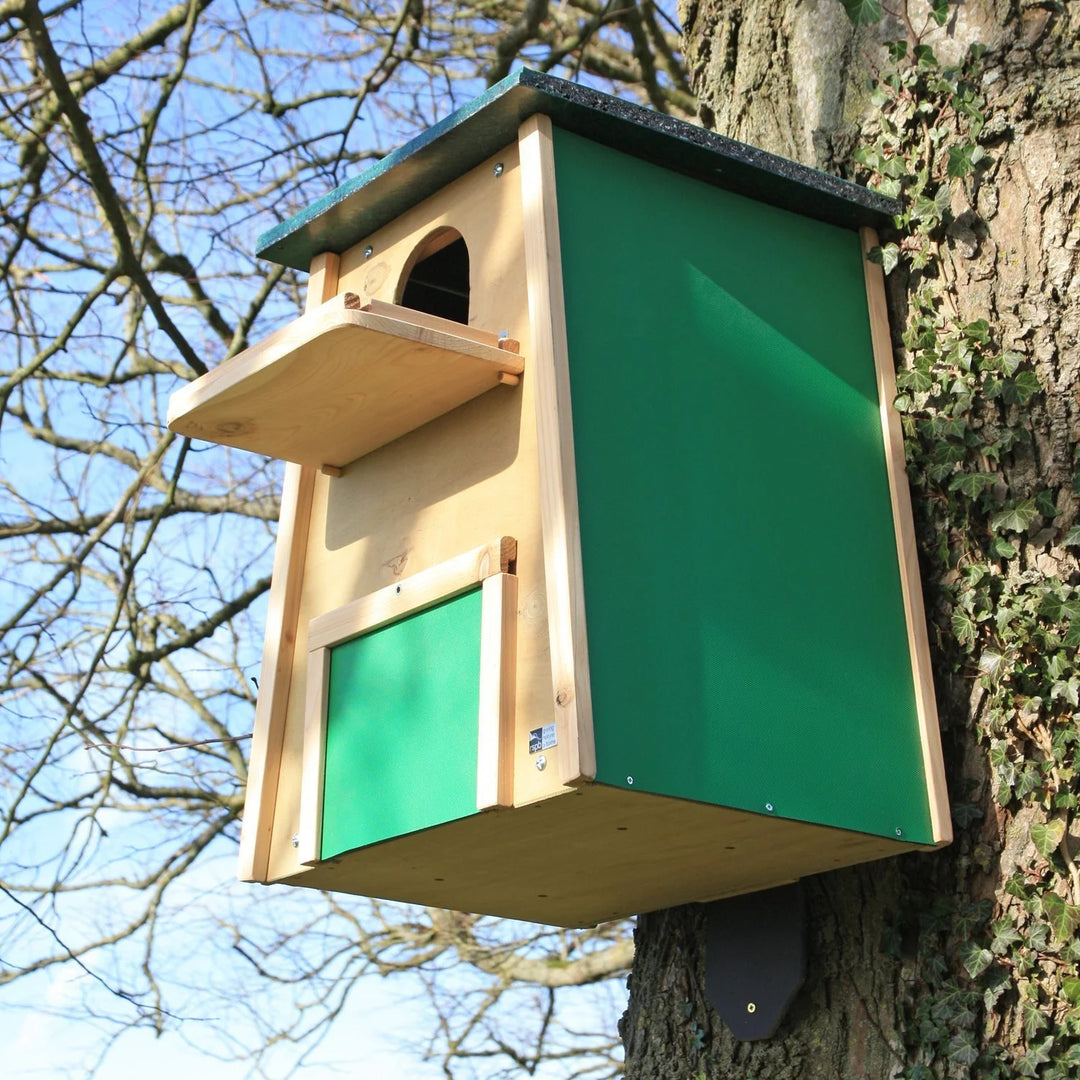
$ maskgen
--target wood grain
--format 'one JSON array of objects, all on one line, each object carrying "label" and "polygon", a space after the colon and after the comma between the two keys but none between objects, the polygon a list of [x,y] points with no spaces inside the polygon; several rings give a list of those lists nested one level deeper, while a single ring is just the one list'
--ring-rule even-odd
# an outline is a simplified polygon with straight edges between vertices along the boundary
[{"label": "wood grain", "polygon": [[309,651],[306,685],[306,706],[304,722],[300,815],[297,836],[297,857],[300,864],[311,865],[317,863],[321,857],[326,721],[329,693],[330,657],[327,647]]},{"label": "wood grain", "polygon": [[[529,729],[554,721],[539,501],[534,386],[526,376],[517,388],[486,393],[343,468],[341,477],[317,476],[296,632],[297,644],[275,808],[269,873],[274,880],[304,872],[290,841],[299,828],[309,621],[503,535],[515,536],[519,544],[514,567],[518,581],[515,729],[510,746],[514,767],[513,796],[516,804],[529,804],[563,790],[554,766],[538,772],[529,751]],[[529,365],[530,337],[517,143],[497,155],[505,169],[496,177],[492,161],[484,162],[343,253],[338,291],[389,304],[398,298],[411,256],[441,227],[459,230],[470,250],[470,329],[492,330],[518,341]]]},{"label": "wood grain", "polygon": [[695,900],[704,901],[761,890],[808,875],[916,849],[914,845],[885,838],[595,784],[587,784],[531,806],[480,814],[347,853],[291,881],[296,884],[564,926],[586,926]]},{"label": "wood grain", "polygon": [[482,810],[513,806],[513,750],[516,684],[517,578],[513,574],[501,573],[486,577],[483,583],[480,660],[480,695],[477,764],[477,809]]},{"label": "wood grain", "polygon": [[521,358],[492,345],[440,329],[351,307],[343,296],[327,302],[172,395],[167,419],[170,429],[189,436],[308,465],[343,466],[499,385],[500,373],[521,374],[525,367]]},{"label": "wood grain", "polygon": [[347,292],[344,296],[346,307],[369,311],[375,314],[452,334],[497,348],[502,347],[497,333],[459,323],[400,305],[379,300],[370,300],[366,302],[356,294]]},{"label": "wood grain", "polygon": [[525,121],[519,130],[525,251],[529,298],[531,341],[530,371],[535,383],[538,449],[540,466],[540,504],[543,535],[553,687],[553,702],[559,734],[557,761],[560,782],[572,785],[596,776],[591,704],[569,371],[551,126],[549,118],[537,114]]},{"label": "wood grain", "polygon": [[[238,874],[243,881],[265,881],[269,879],[269,862],[297,636],[297,629],[315,481],[315,469],[291,463],[285,469],[274,560],[264,636],[264,644],[241,831]],[[313,312],[336,294],[340,257],[328,252],[313,258],[306,302],[306,312]]]},{"label": "wood grain", "polygon": [[516,541],[509,537],[503,537],[490,543],[462,553],[437,565],[312,619],[307,630],[307,646],[310,651],[328,647],[373,630],[459,594],[475,586],[494,574],[507,573],[516,558]]},{"label": "wood grain", "polygon": [[896,396],[895,371],[882,267],[867,257],[870,250],[879,244],[875,230],[863,228],[860,232],[868,307],[888,476],[919,727],[933,836],[938,844],[950,844],[953,835],[931,665],[930,654],[900,416],[893,406]]}]

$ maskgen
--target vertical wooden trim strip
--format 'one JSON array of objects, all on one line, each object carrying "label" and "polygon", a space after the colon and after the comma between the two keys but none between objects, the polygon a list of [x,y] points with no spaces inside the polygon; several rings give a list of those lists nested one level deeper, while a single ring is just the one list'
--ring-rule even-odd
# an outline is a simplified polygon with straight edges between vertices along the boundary
[{"label": "vertical wooden trim strip", "polygon": [[[285,468],[274,561],[265,628],[264,645],[241,832],[238,873],[240,880],[266,882],[269,878],[269,858],[297,632],[299,607],[316,470],[290,463]],[[325,252],[312,260],[305,311],[309,313],[337,293],[339,256]]]},{"label": "vertical wooden trim strip", "polygon": [[301,773],[301,791],[297,851],[298,861],[306,866],[315,864],[321,860],[321,832],[324,782],[325,741],[330,669],[330,651],[327,647],[309,651],[308,659]]},{"label": "vertical wooden trim strip", "polygon": [[596,772],[585,618],[585,608],[574,451],[566,322],[564,308],[551,121],[547,116],[533,115],[518,129],[523,206],[523,223],[532,346],[531,376],[535,381],[541,510],[555,717],[559,739],[558,778],[564,785],[594,778]]},{"label": "vertical wooden trim strip", "polygon": [[870,250],[879,244],[874,229],[862,228],[860,235],[881,418],[912,670],[933,838],[937,844],[946,844],[952,841],[952,829],[931,666],[930,655],[900,417],[893,406],[896,395],[895,371],[882,268],[867,257]]},{"label": "vertical wooden trim strip", "polygon": [[305,302],[305,313],[309,313],[337,294],[340,263],[339,255],[328,252],[323,252],[314,256],[310,265],[308,287]]},{"label": "vertical wooden trim strip", "polygon": [[513,759],[516,683],[517,576],[499,573],[486,578],[482,586],[480,665],[480,694],[477,763],[477,809],[481,810],[513,806]]}]

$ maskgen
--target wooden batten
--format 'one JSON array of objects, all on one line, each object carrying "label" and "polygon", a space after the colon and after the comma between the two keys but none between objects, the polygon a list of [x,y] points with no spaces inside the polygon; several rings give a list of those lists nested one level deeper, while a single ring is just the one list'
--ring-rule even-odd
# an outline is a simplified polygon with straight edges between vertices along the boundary
[{"label": "wooden batten", "polygon": [[950,843],[953,837],[930,657],[930,653],[900,416],[893,405],[896,397],[895,365],[890,332],[882,267],[867,256],[879,243],[876,231],[865,227],[860,230],[868,308],[897,550],[932,831],[935,842],[942,845]]},{"label": "wooden batten", "polygon": [[459,594],[481,583],[491,575],[507,573],[516,559],[516,541],[510,537],[503,537],[490,543],[460,554],[442,563],[312,619],[308,628],[307,638],[309,650],[325,648],[373,630]]},{"label": "wooden batten", "polygon": [[322,819],[325,756],[325,740],[330,668],[330,649],[318,648],[309,651],[306,688],[306,703],[301,771],[301,794],[299,824],[295,843],[298,861],[305,865],[315,865],[321,858]]},{"label": "wooden batten", "polygon": [[566,324],[564,307],[551,123],[547,116],[533,115],[519,129],[524,238],[532,345],[531,370],[535,383],[540,480],[540,494],[555,716],[560,735],[559,778],[566,785],[594,779],[596,770],[589,683],[584,594],[577,497]]},{"label": "wooden batten", "polygon": [[[289,699],[309,527],[315,483],[315,468],[288,462],[285,469],[264,640],[264,646],[241,833],[238,874],[242,881],[269,881],[268,863]],[[325,252],[312,260],[305,310],[312,312],[336,294],[338,282],[339,257]]]},{"label": "wooden batten", "polygon": [[480,658],[480,695],[477,764],[477,809],[482,810],[513,806],[513,745],[515,728],[517,605],[518,579],[514,574],[498,573],[485,578],[483,582]]},{"label": "wooden batten", "polygon": [[470,340],[497,348],[503,347],[496,332],[456,323],[450,320],[404,307],[398,304],[377,300],[364,301],[355,294],[346,292],[344,300],[346,307],[368,311],[372,313],[466,338]]}]

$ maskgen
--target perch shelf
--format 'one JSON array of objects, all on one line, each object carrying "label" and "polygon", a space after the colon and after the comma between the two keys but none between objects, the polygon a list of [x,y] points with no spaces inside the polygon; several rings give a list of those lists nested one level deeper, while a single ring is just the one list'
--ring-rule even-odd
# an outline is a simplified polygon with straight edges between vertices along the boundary
[{"label": "perch shelf", "polygon": [[168,427],[177,433],[306,465],[338,469],[499,385],[514,385],[524,369],[524,362],[493,334],[389,304],[359,306],[358,298],[348,292],[325,303],[176,393],[169,404]]}]

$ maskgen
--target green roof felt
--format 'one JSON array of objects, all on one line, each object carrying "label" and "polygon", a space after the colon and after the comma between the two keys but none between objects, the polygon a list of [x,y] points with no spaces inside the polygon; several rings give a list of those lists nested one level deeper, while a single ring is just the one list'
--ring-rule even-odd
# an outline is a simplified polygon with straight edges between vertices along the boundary
[{"label": "green roof felt", "polygon": [[841,179],[773,155],[693,125],[575,83],[522,68],[353,179],[339,186],[298,214],[263,234],[257,243],[257,255],[300,270],[308,270],[312,257],[322,251],[342,252],[515,140],[520,123],[530,115],[543,112],[559,127],[608,146],[718,186],[823,221],[849,228],[886,225],[899,208],[893,200]]}]

